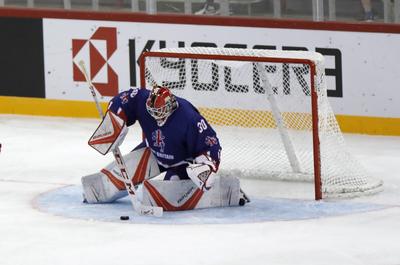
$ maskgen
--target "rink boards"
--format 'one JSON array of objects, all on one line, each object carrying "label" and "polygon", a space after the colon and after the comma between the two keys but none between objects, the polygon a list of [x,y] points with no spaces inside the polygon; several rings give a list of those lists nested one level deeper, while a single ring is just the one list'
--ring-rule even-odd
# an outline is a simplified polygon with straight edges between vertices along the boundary
[{"label": "rink boards", "polygon": [[[8,73],[0,77],[1,88],[0,93],[0,113],[4,113],[80,117],[97,117],[87,85],[77,67],[78,60],[84,60],[90,70],[92,82],[100,93],[105,106],[110,97],[130,87],[138,86],[140,82],[138,62],[141,52],[145,50],[154,50],[166,47],[200,46],[317,51],[324,55],[326,64],[325,72],[328,88],[329,99],[343,132],[389,135],[400,135],[400,92],[397,88],[400,81],[397,66],[400,56],[398,49],[400,42],[400,25],[332,23],[298,22],[255,19],[231,19],[219,17],[196,17],[168,15],[150,16],[143,14],[110,14],[60,11],[54,12],[35,10],[22,12],[8,9],[0,11],[0,27],[5,41],[0,46],[10,58],[5,58],[7,67],[2,71]],[[227,107],[226,112],[232,115],[237,115]],[[17,35],[6,32],[20,32],[22,39]],[[246,93],[237,96],[246,98]],[[226,103],[234,106],[234,102]]]}]

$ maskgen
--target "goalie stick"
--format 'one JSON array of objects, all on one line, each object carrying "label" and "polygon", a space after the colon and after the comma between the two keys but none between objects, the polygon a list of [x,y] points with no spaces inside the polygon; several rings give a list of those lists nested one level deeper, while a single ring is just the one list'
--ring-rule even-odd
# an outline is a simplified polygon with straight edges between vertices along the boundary
[{"label": "goalie stick", "polygon": [[[155,207],[142,205],[137,199],[134,186],[131,182],[127,173],[126,166],[121,153],[119,147],[116,147],[112,152],[121,174],[125,181],[124,180],[125,187],[127,191],[134,209],[139,215],[143,215],[161,217],[163,213],[163,207]],[[79,61],[79,64],[84,75],[96,105],[98,111],[101,118],[103,118],[104,114],[100,104],[97,97],[94,87],[87,73],[84,61]]]}]

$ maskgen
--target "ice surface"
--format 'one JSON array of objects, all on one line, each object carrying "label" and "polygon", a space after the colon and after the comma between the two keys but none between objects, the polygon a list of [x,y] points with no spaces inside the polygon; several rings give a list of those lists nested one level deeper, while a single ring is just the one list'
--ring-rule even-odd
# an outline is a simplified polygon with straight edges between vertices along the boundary
[{"label": "ice surface", "polygon": [[90,220],[110,221],[113,222],[119,221],[119,216],[130,216],[130,222],[134,223],[151,224],[228,224],[253,223],[269,221],[298,220],[304,219],[317,218],[377,210],[382,210],[386,206],[366,203],[358,203],[342,201],[340,202],[327,202],[308,200],[280,199],[274,198],[252,198],[250,203],[244,206],[230,207],[207,209],[200,209],[191,211],[169,212],[165,212],[162,218],[139,216],[132,211],[131,201],[127,198],[122,199],[114,203],[106,204],[86,204],[82,202],[82,188],[77,185],[71,185],[47,192],[38,196],[34,201],[34,205],[40,210],[60,216]]},{"label": "ice surface", "polygon": [[[370,173],[384,180],[384,191],[376,195],[348,200],[333,200],[322,202],[313,202],[313,185],[306,183],[289,183],[255,180],[243,180],[243,189],[254,199],[252,204],[242,207],[174,213],[167,213],[164,219],[139,217],[130,212],[129,202],[125,200],[113,205],[86,205],[81,203],[80,192],[80,177],[94,172],[113,159],[109,156],[102,156],[87,146],[87,141],[98,124],[98,120],[86,119],[51,118],[9,115],[0,115],[0,141],[2,148],[0,155],[0,265],[31,264],[35,265],[116,264],[269,264],[400,264],[400,174],[398,168],[400,157],[400,137],[390,137],[355,135],[345,135],[348,146]],[[133,128],[121,149],[126,153],[138,142],[141,136],[139,128]],[[123,222],[119,220],[119,215],[130,215],[132,220]]]}]

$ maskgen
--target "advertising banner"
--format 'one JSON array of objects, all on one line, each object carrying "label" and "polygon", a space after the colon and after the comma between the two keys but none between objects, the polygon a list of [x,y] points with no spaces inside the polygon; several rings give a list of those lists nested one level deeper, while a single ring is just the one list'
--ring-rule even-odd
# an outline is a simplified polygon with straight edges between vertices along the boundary
[{"label": "advertising banner", "polygon": [[316,51],[324,55],[329,99],[336,114],[377,117],[400,117],[400,91],[398,87],[400,76],[397,65],[400,60],[400,34],[318,30],[248,27],[171,24],[159,23],[127,22],[52,19],[43,19],[46,97],[50,99],[91,101],[91,96],[86,84],[85,79],[78,67],[78,62],[83,60],[87,66],[90,78],[101,95],[103,101],[108,101],[111,96],[130,87],[140,86],[138,60],[141,53],[146,50],[156,50],[162,48],[204,46],[288,50],[303,50]]}]

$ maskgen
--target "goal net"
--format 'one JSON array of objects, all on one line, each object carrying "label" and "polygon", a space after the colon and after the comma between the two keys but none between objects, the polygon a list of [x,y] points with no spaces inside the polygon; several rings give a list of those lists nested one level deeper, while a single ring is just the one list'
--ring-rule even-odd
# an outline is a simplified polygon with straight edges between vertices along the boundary
[{"label": "goal net", "polygon": [[175,48],[143,53],[140,63],[141,71],[141,85],[148,88],[157,85],[165,86],[171,89],[175,95],[182,97],[192,102],[215,129],[220,140],[222,151],[219,175],[233,175],[243,178],[251,178],[308,181],[315,181],[315,199],[331,197],[349,197],[381,191],[382,182],[368,175],[363,167],[347,149],[341,132],[328,100],[324,72],[324,60],[321,54],[313,52],[240,49],[194,47],[196,48]]}]

